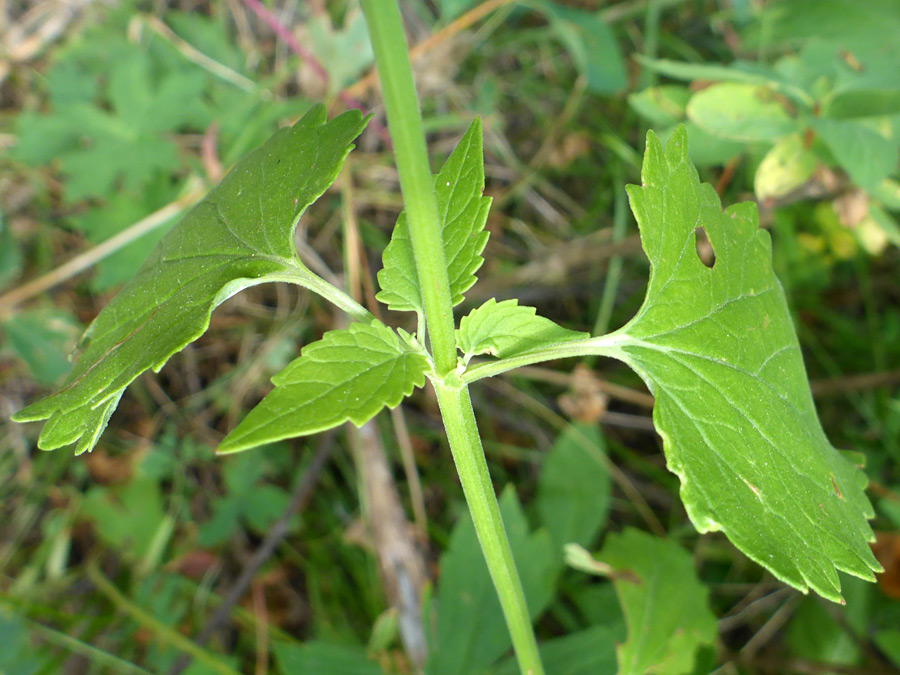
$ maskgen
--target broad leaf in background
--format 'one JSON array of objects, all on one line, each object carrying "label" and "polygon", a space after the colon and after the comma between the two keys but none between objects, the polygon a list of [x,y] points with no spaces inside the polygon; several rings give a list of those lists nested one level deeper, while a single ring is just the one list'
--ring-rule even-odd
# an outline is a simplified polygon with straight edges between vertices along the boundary
[{"label": "broad leaf in background", "polygon": [[309,111],[295,126],[278,131],[264,145],[237,164],[216,188],[164,237],[124,289],[104,308],[85,333],[86,347],[60,391],[14,415],[16,422],[49,419],[39,439],[39,448],[52,449],[77,442],[76,454],[93,449],[126,386],[147,369],[158,371],[174,353],[206,332],[211,310],[244,288],[269,281],[284,280],[304,285],[320,281],[298,261],[292,235],[300,215],[334,181],[353,142],[366,123],[359,111],[349,111],[326,123],[324,107],[318,106]]},{"label": "broad leaf in background", "polygon": [[[655,397],[654,422],[663,439],[668,467],[681,480],[681,497],[691,521],[700,532],[723,531],[738,548],[782,580],[805,592],[809,587],[830,600],[841,601],[838,569],[871,581],[879,567],[868,546],[873,536],[867,520],[874,513],[865,495],[866,475],[830,445],[818,420],[808,384],[800,349],[782,288],[772,270],[770,235],[758,228],[756,206],[746,203],[730,207],[723,213],[713,186],[702,184],[688,158],[685,131],[679,127],[664,151],[654,133],[649,133],[640,186],[629,186],[628,194],[652,268],[646,297],[637,315],[620,331],[622,358],[640,374]],[[703,227],[716,254],[713,268],[706,267],[695,251],[695,227]]]},{"label": "broad leaf in background", "polygon": [[128,191],[141,187],[147,177],[157,171],[169,173],[179,166],[177,147],[172,141],[162,136],[162,132],[171,132],[188,125],[201,128],[209,118],[209,113],[196,93],[205,89],[203,74],[197,71],[167,71],[160,77],[154,70],[150,55],[141,49],[123,50],[108,62],[110,68],[106,93],[109,109],[104,109],[77,92],[71,91],[66,82],[76,71],[65,62],[50,72],[51,93],[54,111],[48,114],[23,113],[17,120],[19,142],[13,156],[30,164],[43,164],[56,159],[65,178],[65,197],[68,202],[111,194],[117,182]]},{"label": "broad leaf in background", "polygon": [[541,520],[553,539],[555,548],[561,556],[565,544],[574,542],[584,546],[589,546],[606,519],[610,501],[610,477],[604,465],[605,457],[604,441],[596,424],[574,423],[562,432],[543,460],[537,486],[536,504]]},{"label": "broad leaf in background", "polygon": [[[475,273],[483,263],[482,253],[489,235],[484,229],[491,202],[491,198],[482,196],[484,185],[484,176],[481,120],[475,117],[470,127],[435,178],[435,190],[442,229],[442,237],[453,305],[459,304],[463,299],[463,295],[476,281]],[[422,312],[423,308],[405,210],[399,216],[390,241],[383,254],[383,268],[376,275],[381,289],[376,298],[393,310]]]},{"label": "broad leaf in background", "polygon": [[[900,137],[891,134],[885,135],[863,121],[816,118],[813,122],[813,127],[840,165],[860,187],[866,189],[874,187],[896,169],[900,155]],[[899,127],[894,133],[900,133]]]},{"label": "broad leaf in background", "polygon": [[122,555],[135,559],[145,560],[148,556],[158,557],[160,551],[154,551],[160,533],[170,532],[174,524],[172,516],[165,513],[159,485],[152,477],[141,475],[122,485],[109,487],[92,486],[84,498],[81,514],[92,522],[99,537]]},{"label": "broad leaf in background", "polygon": [[[285,490],[264,480],[268,464],[249,453],[222,461],[222,479],[226,492],[212,501],[213,516],[200,524],[197,531],[197,542],[200,547],[211,547],[223,544],[232,536],[241,524],[246,524],[247,529],[262,536],[284,511],[290,498]],[[298,525],[299,520],[295,515],[289,523],[290,532]]]},{"label": "broad leaf in background", "polygon": [[17,616],[10,614],[3,607],[0,611],[0,634],[3,638],[0,642],[0,673],[11,675],[29,675],[46,670],[48,666],[39,662],[36,657],[37,654],[32,643],[31,637],[22,620]]},{"label": "broad leaf in background", "polygon": [[319,432],[349,421],[360,427],[386,406],[393,408],[416,387],[422,387],[429,365],[428,357],[407,334],[400,335],[377,321],[370,324],[353,323],[348,329],[329,331],[318,341],[303,348],[300,356],[272,378],[275,387],[220,444],[218,453],[236,452],[275,441]]},{"label": "broad leaf in background", "polygon": [[610,574],[626,618],[627,640],[617,648],[618,675],[642,675],[649,672],[658,675],[684,675],[693,672],[696,651],[703,645],[714,645],[717,632],[716,619],[708,604],[709,589],[698,580],[690,554],[674,541],[662,539],[630,528],[621,533],[608,535],[598,559],[612,567]]},{"label": "broad leaf in background", "polygon": [[19,312],[0,322],[0,336],[5,337],[4,348],[11,350],[25,363],[36,380],[45,385],[52,385],[58,382],[60,378],[71,370],[72,365],[66,355],[74,348],[82,328],[72,314],[64,310],[53,308],[46,308]]},{"label": "broad leaf in background", "polygon": [[670,84],[651,87],[628,95],[628,103],[639,114],[650,122],[656,128],[663,128],[672,126],[683,120],[686,114],[686,106],[691,97],[691,91],[687,86]]},{"label": "broad leaf in background", "polygon": [[383,675],[384,671],[377,663],[368,658],[365,650],[359,646],[330,644],[323,642],[313,641],[302,644],[276,642],[273,646],[274,656],[279,672],[283,675],[318,675],[322,674],[335,675]]},{"label": "broad leaf in background", "polygon": [[770,141],[794,131],[797,127],[796,121],[790,117],[781,99],[769,88],[757,85],[725,82],[713,85],[694,95],[687,106],[688,117],[701,128],[715,135],[736,141]]},{"label": "broad leaf in background", "polygon": [[[493,663],[511,647],[511,641],[470,516],[466,513],[461,516],[451,535],[448,548],[441,558],[437,595],[437,632],[431,642],[427,671],[430,675],[468,675],[479,672]],[[546,606],[552,597],[558,566],[547,531],[531,532],[513,488],[509,485],[500,497],[500,509],[532,617],[536,617]]]},{"label": "broad leaf in background", "polygon": [[609,574],[618,595],[628,630],[628,638],[617,650],[620,675],[642,675],[649,672],[658,675],[683,675],[693,672],[695,654],[702,645],[714,645],[716,638],[716,617],[709,608],[709,590],[699,580],[689,553],[675,542],[667,539],[660,539],[641,531],[629,528],[621,534],[610,534],[597,558],[612,568]]},{"label": "broad leaf in background", "polygon": [[566,6],[561,3],[542,0],[533,0],[530,4],[544,13],[549,21],[551,28],[565,46],[579,72],[585,77],[588,90],[598,94],[614,94],[622,90],[626,84],[626,74],[624,61],[612,30],[600,14]]},{"label": "broad leaf in background", "polygon": [[[541,660],[548,675],[596,675],[616,672],[616,657],[614,643],[614,632],[603,626],[595,626],[590,628],[544,642],[539,645]],[[494,671],[492,675],[521,675],[516,659],[509,659],[500,667]]]},{"label": "broad leaf in background", "polygon": [[533,349],[548,348],[558,343],[590,337],[587,333],[568,330],[543,317],[536,315],[535,308],[518,305],[515,299],[497,302],[493,297],[461,319],[457,335],[457,343],[467,363],[472,356],[486,354],[503,358],[523,353]]}]

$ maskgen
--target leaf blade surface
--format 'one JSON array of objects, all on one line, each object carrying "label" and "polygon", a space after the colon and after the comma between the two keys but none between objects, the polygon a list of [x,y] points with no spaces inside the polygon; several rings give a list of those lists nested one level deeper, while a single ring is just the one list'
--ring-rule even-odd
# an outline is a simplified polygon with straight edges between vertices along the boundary
[{"label": "leaf blade surface", "polygon": [[[441,223],[443,243],[453,305],[459,304],[463,299],[463,295],[476,281],[475,273],[483,263],[482,253],[489,235],[484,229],[492,198],[483,196],[484,176],[481,120],[476,118],[434,179],[436,197]],[[376,274],[381,290],[375,297],[393,310],[423,312],[423,307],[405,210],[399,216],[390,241],[383,254],[383,268]]]},{"label": "leaf blade surface", "polygon": [[[652,270],[645,300],[637,315],[619,332],[622,358],[640,374],[656,398],[653,421],[663,439],[668,468],[680,478],[682,500],[698,532],[723,531],[740,550],[784,581],[805,592],[809,587],[830,600],[841,601],[837,569],[869,580],[880,567],[866,544],[873,536],[867,521],[873,511],[864,493],[867,477],[830,445],[819,422],[811,396],[799,346],[784,293],[772,269],[770,235],[758,228],[755,206],[741,203],[722,212],[716,191],[701,182],[687,157],[686,135],[679,128],[664,151],[655,135],[649,133],[641,186],[629,186],[629,195]],[[704,227],[717,257],[711,270],[701,262],[695,250],[695,227]]]},{"label": "leaf blade surface", "polygon": [[518,305],[515,299],[497,302],[493,297],[461,319],[456,342],[468,361],[471,356],[485,354],[505,358],[536,349],[548,348],[559,343],[587,338],[589,334],[564,328],[547,319],[536,314],[536,310],[531,307]]},{"label": "leaf blade surface", "polygon": [[347,329],[330,331],[320,340],[303,348],[301,356],[272,378],[275,387],[219,445],[219,454],[237,452],[271,442],[322,431],[348,421],[360,426],[371,418],[385,406],[394,407],[416,387],[422,386],[429,363],[425,354],[413,347],[411,340],[403,339],[391,329],[378,322],[370,324],[354,323]]},{"label": "leaf blade surface", "polygon": [[621,534],[614,533],[609,535],[598,558],[614,569],[612,580],[626,619],[628,638],[616,649],[620,675],[640,675],[644,673],[657,673],[661,675],[684,675],[693,672],[696,651],[702,645],[714,645],[717,631],[716,620],[708,605],[709,590],[697,577],[690,554],[674,541],[657,538],[629,527]]},{"label": "leaf blade surface", "polygon": [[60,391],[16,413],[15,421],[48,420],[39,438],[39,447],[49,450],[75,443],[77,455],[94,447],[124,390],[140,373],[152,369],[157,372],[172,355],[206,332],[211,311],[230,296],[247,287],[268,281],[291,280],[302,285],[315,277],[298,260],[293,242],[293,231],[301,213],[333,183],[354,140],[366,123],[359,111],[351,111],[326,122],[324,108],[318,106],[309,111],[295,126],[277,131],[265,144],[247,156],[157,244],[133,278],[96,318],[84,335],[85,347]]}]

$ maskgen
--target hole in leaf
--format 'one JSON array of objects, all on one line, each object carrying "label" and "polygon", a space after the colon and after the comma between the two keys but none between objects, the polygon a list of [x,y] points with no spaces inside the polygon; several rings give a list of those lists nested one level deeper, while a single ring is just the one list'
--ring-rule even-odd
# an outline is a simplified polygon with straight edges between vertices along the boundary
[{"label": "hole in leaf", "polygon": [[701,226],[695,229],[695,244],[698,257],[705,266],[711,269],[714,267],[716,260],[715,252],[704,228]]}]

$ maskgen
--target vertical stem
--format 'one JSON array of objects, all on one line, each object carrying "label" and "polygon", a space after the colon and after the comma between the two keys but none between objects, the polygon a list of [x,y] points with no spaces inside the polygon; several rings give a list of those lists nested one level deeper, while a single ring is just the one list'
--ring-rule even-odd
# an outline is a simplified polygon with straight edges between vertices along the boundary
[{"label": "vertical stem", "polygon": [[361,4],[365,15],[374,52],[396,160],[428,330],[437,376],[443,376],[456,368],[457,363],[452,302],[443,245],[442,231],[431,172],[428,161],[419,103],[413,80],[400,11],[394,0],[362,0]]},{"label": "vertical stem", "polygon": [[452,306],[441,228],[432,176],[429,168],[418,98],[414,86],[400,12],[394,0],[361,0],[373,47],[400,179],[418,278],[423,300],[436,377],[434,382],[448,439],[481,546],[502,607],[521,671],[526,675],[544,675],[523,591],[490,479],[467,388],[445,384],[445,377],[456,369],[457,354]]},{"label": "vertical stem", "polygon": [[458,389],[436,382],[435,388],[450,446],[479,541],[511,635],[516,656],[521,672],[526,675],[542,675],[543,671],[521,582],[517,572],[486,462],[467,386]]}]

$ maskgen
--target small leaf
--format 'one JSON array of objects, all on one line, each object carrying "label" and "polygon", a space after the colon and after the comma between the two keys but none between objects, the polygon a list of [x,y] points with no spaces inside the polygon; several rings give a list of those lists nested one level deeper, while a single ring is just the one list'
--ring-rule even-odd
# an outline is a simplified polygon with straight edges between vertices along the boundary
[{"label": "small leaf", "polygon": [[270,442],[314,433],[328,429],[348,421],[360,426],[370,419],[386,405],[393,408],[416,387],[422,386],[429,363],[425,354],[413,348],[409,339],[402,340],[394,331],[378,322],[370,325],[355,323],[349,329],[329,331],[322,339],[307,346],[302,351],[301,356],[272,378],[275,387],[220,444],[218,453],[238,452]]},{"label": "small leaf", "polygon": [[93,448],[124,390],[140,374],[150,368],[157,372],[171,356],[206,332],[211,310],[242,289],[268,281],[290,280],[303,285],[316,278],[298,261],[292,235],[300,215],[335,180],[345,157],[366,122],[358,111],[349,111],[326,123],[324,107],[316,106],[291,128],[280,129],[261,147],[240,161],[214,190],[162,239],[124,289],[104,308],[85,333],[86,346],[61,390],[15,414],[14,421],[48,420],[38,442],[40,448],[49,450],[75,443],[78,454]]},{"label": "small leaf", "polygon": [[818,164],[815,154],[805,147],[800,134],[792,134],[778,140],[759,165],[755,174],[754,187],[757,198],[763,200],[781,197],[802,186],[812,175]]},{"label": "small leaf", "polygon": [[0,322],[0,334],[6,337],[7,346],[25,362],[35,379],[42,384],[49,385],[57,383],[72,367],[67,357],[74,345],[82,328],[70,312],[52,308],[25,311],[15,314]]},{"label": "small leaf", "polygon": [[794,131],[798,125],[789,115],[777,94],[767,87],[749,84],[728,82],[713,85],[695,94],[688,103],[687,112],[690,119],[701,128],[717,136],[738,141],[769,141]]},{"label": "small leaf", "polygon": [[518,305],[515,299],[498,302],[492,298],[463,318],[457,331],[457,343],[467,362],[474,355],[487,354],[503,358],[536,349],[546,348],[562,342],[587,338],[589,334],[566,329],[543,317],[536,315],[535,308]]},{"label": "small leaf", "polygon": [[[701,183],[688,158],[684,129],[677,129],[664,152],[655,134],[649,133],[640,187],[630,185],[628,191],[652,273],[642,309],[620,332],[621,357],[640,374],[655,397],[654,422],[663,440],[668,466],[681,480],[681,497],[690,518],[700,532],[723,531],[738,548],[782,580],[805,592],[809,587],[830,600],[841,601],[838,569],[871,581],[879,567],[867,544],[873,536],[867,520],[873,510],[865,495],[866,476],[830,445],[818,420],[807,381],[799,345],[783,291],[772,269],[770,235],[758,228],[756,208],[751,204],[737,204],[723,212],[713,187]],[[713,268],[706,267],[695,252],[695,227],[703,226],[716,255]]]},{"label": "small leaf", "polygon": [[702,645],[714,645],[717,632],[716,619],[708,605],[709,590],[697,579],[690,554],[674,541],[655,538],[648,534],[628,528],[621,534],[609,535],[598,558],[613,569],[612,579],[626,618],[628,640],[617,649],[619,675],[642,675],[649,672],[658,675],[684,675],[693,672],[696,651]]},{"label": "small leaf", "polygon": [[[489,236],[484,229],[491,202],[491,198],[482,196],[484,179],[481,121],[477,117],[435,178],[435,189],[442,230],[442,237],[453,304],[459,304],[463,299],[463,295],[476,281],[475,273],[483,263],[481,255]],[[375,296],[392,310],[421,312],[423,308],[405,210],[399,216],[390,241],[383,254],[383,269],[376,275],[382,290]]]}]

